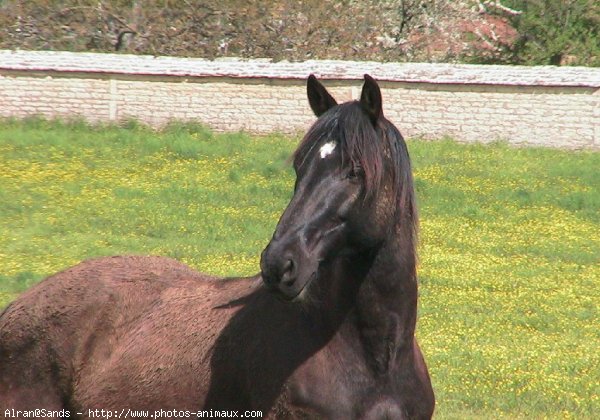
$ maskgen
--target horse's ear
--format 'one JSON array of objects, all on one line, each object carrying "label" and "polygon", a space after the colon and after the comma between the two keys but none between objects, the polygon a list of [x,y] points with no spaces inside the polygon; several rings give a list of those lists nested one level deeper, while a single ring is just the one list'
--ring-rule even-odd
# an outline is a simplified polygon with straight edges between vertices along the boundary
[{"label": "horse's ear", "polygon": [[382,115],[382,98],[380,89],[376,81],[372,77],[365,73],[364,77],[365,81],[362,90],[360,101],[360,104],[367,114],[374,125]]},{"label": "horse's ear", "polygon": [[307,93],[310,106],[316,116],[319,117],[331,108],[337,105],[336,100],[328,93],[326,89],[316,78],[312,73],[308,78],[307,85]]}]

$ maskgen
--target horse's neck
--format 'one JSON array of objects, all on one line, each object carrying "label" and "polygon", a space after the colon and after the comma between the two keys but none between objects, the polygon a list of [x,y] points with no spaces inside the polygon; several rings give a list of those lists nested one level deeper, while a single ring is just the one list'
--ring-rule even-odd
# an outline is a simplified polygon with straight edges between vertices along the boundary
[{"label": "horse's neck", "polygon": [[391,370],[404,359],[412,353],[417,307],[416,258],[412,241],[404,245],[400,242],[400,237],[393,237],[379,249],[367,274],[358,291],[356,302],[357,324],[369,363],[377,373],[382,374]]}]

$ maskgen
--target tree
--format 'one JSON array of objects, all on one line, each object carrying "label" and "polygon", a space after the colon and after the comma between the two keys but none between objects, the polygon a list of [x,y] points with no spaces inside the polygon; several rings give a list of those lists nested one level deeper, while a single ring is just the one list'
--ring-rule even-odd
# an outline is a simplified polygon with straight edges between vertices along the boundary
[{"label": "tree", "polygon": [[509,17],[520,35],[512,49],[511,54],[508,58],[513,63],[532,65],[538,64],[565,65],[583,65],[600,66],[600,3],[596,0],[517,0],[505,2],[512,7],[521,10],[521,14]]},{"label": "tree", "polygon": [[111,52],[213,58],[227,56],[296,60],[317,59],[491,63],[600,65],[600,2],[596,0],[273,0],[27,0],[0,0],[0,48]]}]

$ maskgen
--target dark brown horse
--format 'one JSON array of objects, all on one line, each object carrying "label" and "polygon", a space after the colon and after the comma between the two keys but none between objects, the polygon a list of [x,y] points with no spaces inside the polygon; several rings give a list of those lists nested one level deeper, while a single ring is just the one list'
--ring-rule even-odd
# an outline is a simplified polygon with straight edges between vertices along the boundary
[{"label": "dark brown horse", "polygon": [[0,417],[30,409],[67,410],[73,417],[93,417],[91,410],[110,410],[115,418],[125,410],[164,410],[166,417],[175,417],[166,410],[238,410],[260,410],[269,418],[381,419],[430,418],[435,405],[428,372],[414,336],[417,310],[417,288],[415,247],[417,219],[409,157],[404,140],[395,126],[383,117],[380,87],[367,75],[360,100],[339,105],[312,75],[308,80],[308,100],[318,118],[295,152],[293,162],[297,176],[293,197],[278,224],[272,239],[261,256],[261,274],[253,278],[217,279],[196,272],[181,263],[163,257],[115,257],[90,260],[48,278],[19,297],[0,315]]}]

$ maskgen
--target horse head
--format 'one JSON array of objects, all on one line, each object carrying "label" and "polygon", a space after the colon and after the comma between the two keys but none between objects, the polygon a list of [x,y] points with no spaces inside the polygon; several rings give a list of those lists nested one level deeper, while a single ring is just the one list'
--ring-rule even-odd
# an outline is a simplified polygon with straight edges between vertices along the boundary
[{"label": "horse head", "polygon": [[310,106],[318,119],[304,137],[293,157],[293,162],[296,178],[293,197],[280,219],[270,242],[263,252],[261,258],[262,279],[267,287],[287,300],[300,299],[306,294],[310,284],[321,281],[320,276],[324,267],[339,258],[351,259],[370,254],[396,232],[395,227],[405,214],[409,214],[408,223],[413,226],[414,207],[410,166],[405,144],[398,130],[383,116],[381,91],[376,81],[366,74],[360,100],[338,104],[321,83],[312,74],[308,79],[307,90]]}]

